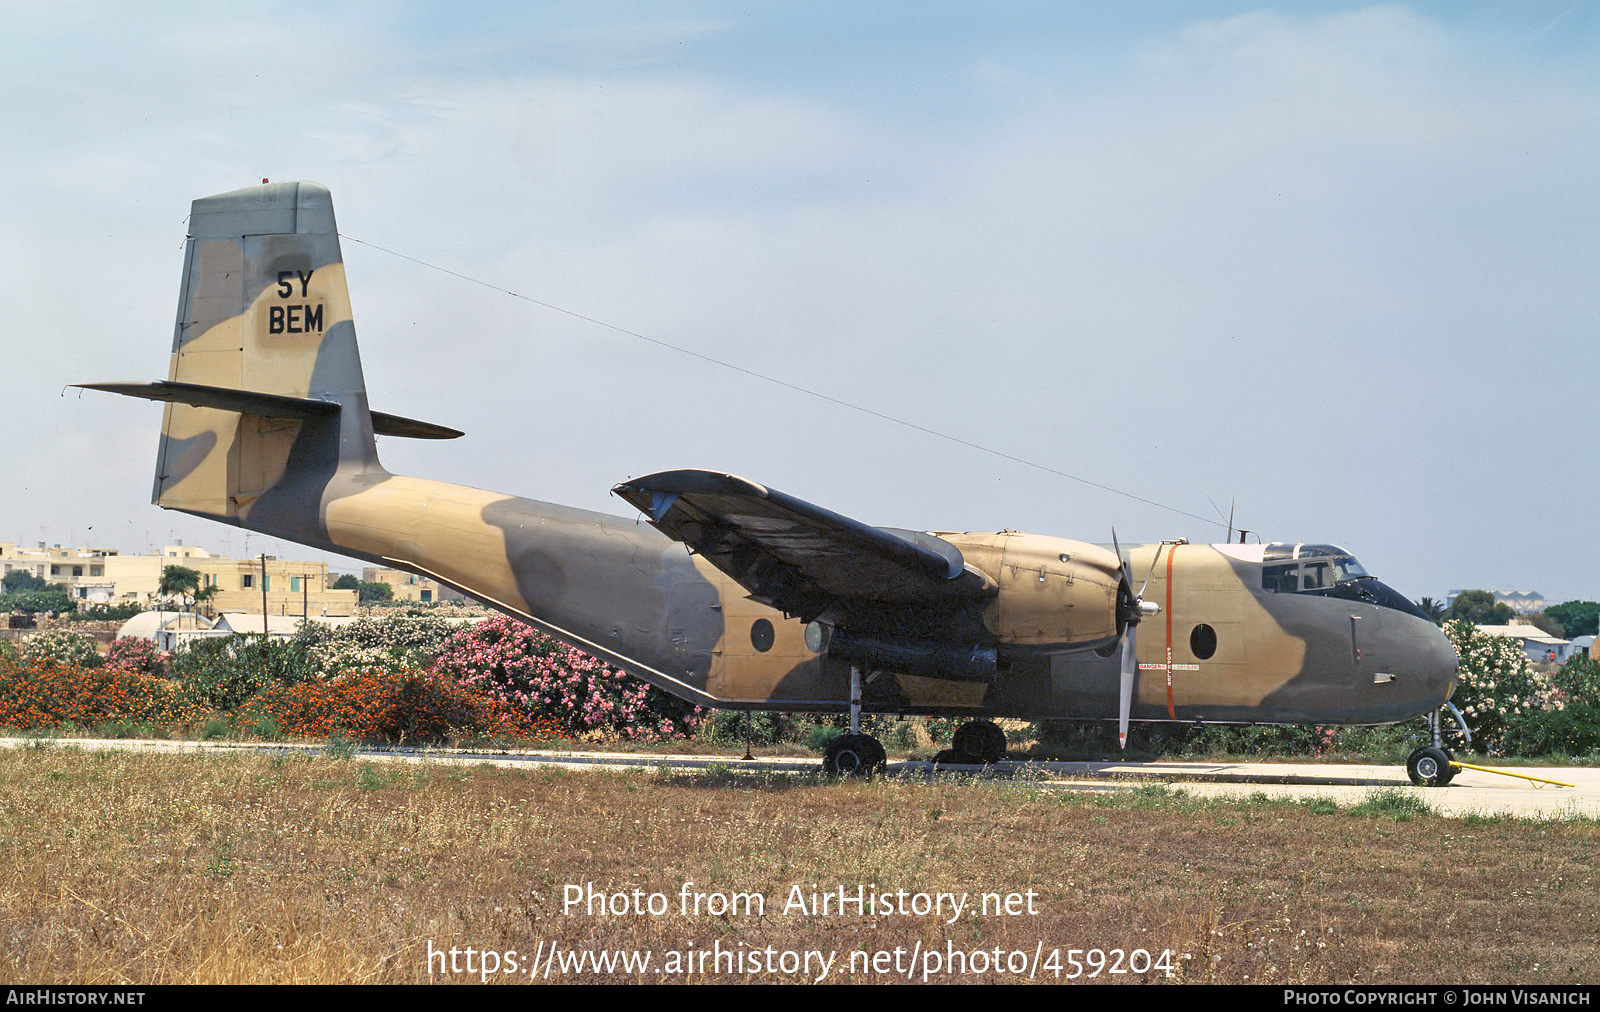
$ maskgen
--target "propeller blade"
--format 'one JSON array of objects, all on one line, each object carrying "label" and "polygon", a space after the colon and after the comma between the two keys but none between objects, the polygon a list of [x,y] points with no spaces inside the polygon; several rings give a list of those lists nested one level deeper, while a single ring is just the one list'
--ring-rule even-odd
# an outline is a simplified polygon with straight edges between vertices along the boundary
[{"label": "propeller blade", "polygon": [[1163,545],[1158,546],[1153,556],[1151,565],[1136,596],[1136,600],[1142,602],[1144,593],[1159,561],[1162,548],[1167,546]]},{"label": "propeller blade", "polygon": [[1118,730],[1120,747],[1125,749],[1126,745],[1134,682],[1137,669],[1136,642],[1137,636],[1137,624],[1130,624],[1124,634],[1121,667],[1119,711],[1119,723]]}]

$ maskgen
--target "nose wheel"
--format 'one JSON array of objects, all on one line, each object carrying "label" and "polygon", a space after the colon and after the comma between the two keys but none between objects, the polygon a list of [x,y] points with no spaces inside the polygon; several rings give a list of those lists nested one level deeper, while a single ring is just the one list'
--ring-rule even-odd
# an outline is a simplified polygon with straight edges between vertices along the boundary
[{"label": "nose wheel", "polygon": [[1414,750],[1407,759],[1406,766],[1409,778],[1414,785],[1428,787],[1444,787],[1450,784],[1458,770],[1453,764],[1450,753],[1441,747],[1433,746],[1424,746]]}]

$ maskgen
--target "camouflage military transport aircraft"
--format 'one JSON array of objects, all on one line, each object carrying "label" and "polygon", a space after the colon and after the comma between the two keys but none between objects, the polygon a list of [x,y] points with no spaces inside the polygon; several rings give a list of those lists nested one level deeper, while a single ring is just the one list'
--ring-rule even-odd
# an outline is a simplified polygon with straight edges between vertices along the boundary
[{"label": "camouflage military transport aircraft", "polygon": [[668,470],[614,488],[648,523],[388,472],[376,456],[375,435],[452,439],[457,430],[371,410],[364,382],[330,193],[312,182],[259,185],[194,201],[168,380],[87,386],[165,402],[153,498],[157,505],[437,579],[689,701],[716,708],[851,712],[853,729],[825,757],[835,771],[870,770],[883,762],[883,747],[858,729],[860,712],[968,716],[946,761],[992,761],[1004,754],[1005,737],[989,717],[1118,719],[1125,743],[1128,720],[1357,724],[1396,722],[1439,709],[1452,692],[1458,660],[1443,636],[1409,601],[1373,578],[1345,551],[1327,544],[1203,545],[1178,541],[1120,549],[1017,532],[923,532],[869,526],[744,479],[710,471]]}]

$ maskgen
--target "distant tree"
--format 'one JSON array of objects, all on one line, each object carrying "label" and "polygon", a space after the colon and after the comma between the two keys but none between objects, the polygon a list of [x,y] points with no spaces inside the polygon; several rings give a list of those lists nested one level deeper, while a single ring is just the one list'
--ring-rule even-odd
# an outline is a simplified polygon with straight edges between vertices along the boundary
[{"label": "distant tree", "polygon": [[0,578],[0,587],[6,593],[48,590],[49,586],[45,580],[24,569],[15,569],[5,573],[3,578]]},{"label": "distant tree", "polygon": [[68,617],[70,621],[114,621],[123,622],[145,611],[144,606],[135,601],[122,604],[87,604]]},{"label": "distant tree", "polygon": [[195,570],[177,565],[165,565],[158,586],[158,592],[169,597],[176,595],[180,597],[197,594],[199,590],[201,574]]},{"label": "distant tree", "polygon": [[1565,638],[1574,638],[1579,636],[1600,634],[1600,603],[1590,601],[1572,600],[1545,609],[1543,613],[1561,624]]},{"label": "distant tree", "polygon": [[208,615],[212,615],[212,609],[208,603],[220,592],[220,586],[213,584],[200,588],[194,595],[194,602],[197,607],[203,603],[207,605],[206,610]]},{"label": "distant tree", "polygon": [[1443,604],[1429,597],[1425,597],[1415,602],[1415,603],[1428,619],[1438,625],[1442,625],[1446,614],[1446,609]]},{"label": "distant tree", "polygon": [[0,613],[21,612],[29,614],[50,613],[59,615],[74,612],[76,604],[66,590],[56,587],[52,589],[16,592],[0,595]]},{"label": "distant tree", "polygon": [[357,588],[360,602],[387,601],[392,600],[394,595],[393,587],[387,583],[379,581],[360,581]]},{"label": "distant tree", "polygon": [[1509,606],[1496,601],[1493,593],[1486,590],[1463,591],[1456,596],[1446,613],[1447,620],[1468,622],[1474,625],[1505,625],[1510,623],[1515,614]]},{"label": "distant tree", "polygon": [[330,589],[351,590],[359,590],[361,582],[354,574],[342,574],[330,584]]},{"label": "distant tree", "polygon": [[1560,622],[1549,617],[1547,613],[1543,612],[1524,616],[1523,621],[1527,622],[1548,635],[1558,638],[1565,638],[1564,628]]}]

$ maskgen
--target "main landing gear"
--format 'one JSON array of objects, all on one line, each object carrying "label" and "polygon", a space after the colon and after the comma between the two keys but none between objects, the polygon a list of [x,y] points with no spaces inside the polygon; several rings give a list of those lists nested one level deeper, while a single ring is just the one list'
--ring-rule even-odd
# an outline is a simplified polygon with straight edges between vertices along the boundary
[{"label": "main landing gear", "polygon": [[828,776],[869,777],[885,765],[887,758],[885,749],[874,736],[852,732],[831,741],[824,752],[823,769]]},{"label": "main landing gear", "polygon": [[952,748],[941,751],[934,758],[935,765],[989,765],[997,762],[1005,757],[1007,743],[1004,731],[992,721],[981,720],[969,722],[958,727],[952,738]]},{"label": "main landing gear", "polygon": [[[870,778],[887,764],[887,753],[876,737],[861,732],[860,721],[862,673],[859,667],[852,665],[850,692],[850,732],[835,739],[824,749],[823,772],[830,776]],[[935,765],[990,765],[1005,758],[1007,743],[1004,731],[992,721],[978,720],[962,724],[953,735],[952,748],[941,751],[934,759]]]},{"label": "main landing gear", "polygon": [[861,733],[860,722],[862,673],[859,666],[852,665],[850,688],[850,732],[829,743],[823,755],[823,770],[826,775],[869,778],[886,765],[887,755],[881,743],[873,736]]}]

